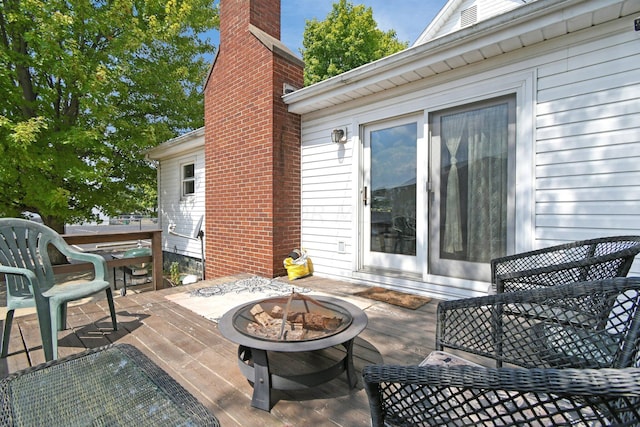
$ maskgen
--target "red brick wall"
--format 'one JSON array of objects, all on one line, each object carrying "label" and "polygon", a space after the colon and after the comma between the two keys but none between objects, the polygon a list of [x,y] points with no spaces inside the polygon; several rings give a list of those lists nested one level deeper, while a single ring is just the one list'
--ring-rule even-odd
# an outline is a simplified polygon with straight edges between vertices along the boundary
[{"label": "red brick wall", "polygon": [[281,35],[280,17],[281,9],[281,5],[280,0],[253,0],[250,10],[250,19],[252,24],[279,40]]},{"label": "red brick wall", "polygon": [[221,0],[221,42],[215,64],[205,89],[206,226],[205,232],[206,274],[208,278],[239,273],[250,273],[271,277],[286,274],[282,262],[288,253],[300,244],[300,116],[288,113],[281,99],[283,83],[302,86],[302,69],[297,65],[275,55],[249,33],[249,22],[279,38],[280,18],[280,0]]},{"label": "red brick wall", "polygon": [[273,190],[274,210],[274,249],[276,256],[274,263],[274,271],[283,271],[282,262],[286,256],[292,249],[300,247],[301,225],[301,187],[300,183],[301,159],[301,123],[299,115],[288,113],[286,104],[281,100],[284,83],[292,84],[297,87],[303,87],[303,76],[301,67],[276,56],[274,67],[273,91],[275,95],[274,104],[274,165],[273,176],[274,186]]}]

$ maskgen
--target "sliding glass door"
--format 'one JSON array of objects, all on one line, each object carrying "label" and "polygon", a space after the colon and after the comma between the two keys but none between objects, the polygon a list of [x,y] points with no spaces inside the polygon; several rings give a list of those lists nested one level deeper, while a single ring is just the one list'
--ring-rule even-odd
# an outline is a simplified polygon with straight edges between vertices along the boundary
[{"label": "sliding glass door", "polygon": [[366,269],[390,270],[427,276],[432,275],[484,281],[490,281],[490,260],[512,250],[515,241],[515,156],[516,116],[515,96],[508,96],[429,113],[429,138],[425,138],[423,116],[414,116],[363,126],[362,220],[360,230],[362,238],[362,266]]},{"label": "sliding glass door", "polygon": [[430,119],[432,156],[430,177],[433,190],[429,212],[429,271],[433,274],[478,280],[490,280],[490,259],[505,254],[513,240],[515,203],[514,167],[515,133],[515,98],[509,97],[471,105],[432,114]]}]

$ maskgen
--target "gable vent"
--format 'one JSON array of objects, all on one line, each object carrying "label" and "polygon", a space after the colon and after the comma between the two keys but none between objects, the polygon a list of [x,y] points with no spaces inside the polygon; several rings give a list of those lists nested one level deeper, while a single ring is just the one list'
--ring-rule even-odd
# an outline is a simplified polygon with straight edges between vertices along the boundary
[{"label": "gable vent", "polygon": [[466,9],[461,12],[461,28],[464,27],[471,25],[477,22],[477,5],[472,6],[467,9]]}]

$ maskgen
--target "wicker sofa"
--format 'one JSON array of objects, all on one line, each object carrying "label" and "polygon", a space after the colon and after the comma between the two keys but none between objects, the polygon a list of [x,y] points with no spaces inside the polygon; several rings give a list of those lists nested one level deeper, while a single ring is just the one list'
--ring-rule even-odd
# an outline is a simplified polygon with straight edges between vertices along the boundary
[{"label": "wicker sofa", "polygon": [[623,277],[627,275],[636,255],[640,252],[640,236],[613,236],[573,242],[497,258],[491,261],[491,275],[494,289],[497,293],[519,291],[569,283],[604,279],[616,277]]},{"label": "wicker sofa", "polygon": [[[373,426],[474,425],[640,425],[640,368],[636,368],[640,338],[640,278],[614,278],[445,302],[438,304],[436,343],[436,354],[450,357],[428,358],[420,364],[409,366],[382,365],[366,366],[363,370],[365,389],[369,398]],[[480,364],[464,361],[468,356]],[[500,367],[484,367],[494,363]],[[453,363],[440,363],[451,359]]]}]

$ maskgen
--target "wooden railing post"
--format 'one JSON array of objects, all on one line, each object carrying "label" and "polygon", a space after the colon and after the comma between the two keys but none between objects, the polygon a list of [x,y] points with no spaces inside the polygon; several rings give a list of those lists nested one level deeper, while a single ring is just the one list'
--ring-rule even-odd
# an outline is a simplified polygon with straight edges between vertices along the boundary
[{"label": "wooden railing post", "polygon": [[153,232],[152,241],[153,274],[154,290],[162,289],[163,285],[163,258],[162,251],[161,230],[157,230]]}]

